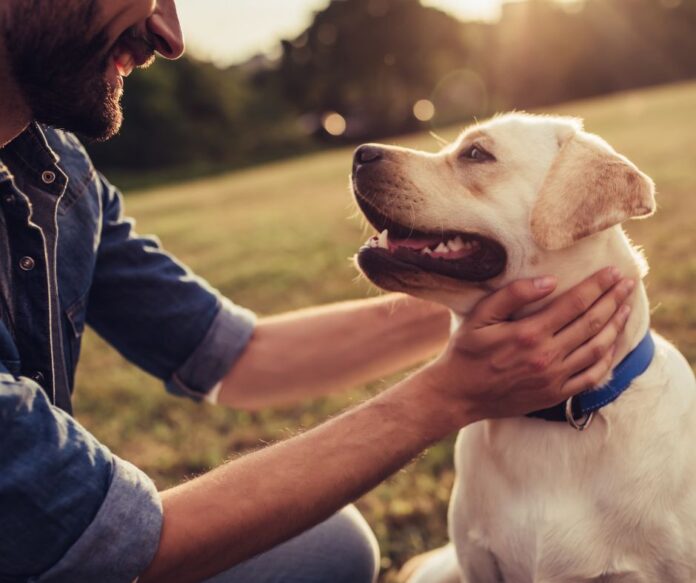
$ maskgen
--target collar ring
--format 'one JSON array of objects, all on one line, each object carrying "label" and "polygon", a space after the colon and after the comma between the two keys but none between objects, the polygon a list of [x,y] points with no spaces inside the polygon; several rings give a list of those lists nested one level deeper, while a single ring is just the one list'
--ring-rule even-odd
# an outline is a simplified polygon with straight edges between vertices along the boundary
[{"label": "collar ring", "polygon": [[565,408],[565,414],[567,422],[576,430],[581,432],[587,429],[590,425],[594,417],[594,411],[585,414],[581,417],[577,419],[574,417],[573,408],[573,395],[566,401]]}]

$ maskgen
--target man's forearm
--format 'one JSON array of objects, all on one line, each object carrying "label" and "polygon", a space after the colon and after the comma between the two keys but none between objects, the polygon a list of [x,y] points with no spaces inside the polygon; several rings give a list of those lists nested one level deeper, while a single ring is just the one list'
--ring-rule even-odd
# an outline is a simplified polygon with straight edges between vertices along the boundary
[{"label": "man's forearm", "polygon": [[449,332],[449,313],[446,308],[404,296],[392,295],[386,297],[342,303],[290,313],[286,315],[264,319],[258,325],[253,339],[243,356],[223,381],[218,401],[229,406],[252,409],[295,402],[303,398],[315,397],[359,385],[399,371],[425,360],[444,346]]},{"label": "man's forearm", "polygon": [[421,451],[457,428],[467,412],[453,411],[450,403],[439,403],[427,386],[429,376],[421,374],[410,378],[370,401],[304,434],[232,462],[204,476],[163,493],[164,525],[158,553],[147,571],[140,579],[141,583],[183,583],[203,580],[286,540],[323,520],[376,485],[408,462]]}]

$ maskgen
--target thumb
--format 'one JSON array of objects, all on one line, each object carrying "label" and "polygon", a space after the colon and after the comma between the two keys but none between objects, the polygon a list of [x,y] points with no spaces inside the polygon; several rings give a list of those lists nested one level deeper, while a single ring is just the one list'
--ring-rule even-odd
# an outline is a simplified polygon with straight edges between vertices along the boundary
[{"label": "thumb", "polygon": [[469,321],[472,326],[478,328],[498,323],[507,320],[516,312],[525,306],[535,302],[547,296],[556,288],[557,282],[556,278],[551,276],[520,280],[512,283],[479,302],[470,316]]}]

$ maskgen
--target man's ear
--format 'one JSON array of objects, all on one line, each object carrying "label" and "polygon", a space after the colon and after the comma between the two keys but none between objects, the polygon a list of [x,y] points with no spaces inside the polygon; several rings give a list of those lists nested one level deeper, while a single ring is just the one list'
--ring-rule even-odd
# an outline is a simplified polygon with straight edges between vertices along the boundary
[{"label": "man's ear", "polygon": [[655,189],[653,181],[626,158],[618,154],[601,139],[583,132],[578,132],[566,138],[544,181],[531,216],[531,233],[538,245],[547,250],[557,250],[565,248],[583,238],[614,226],[632,218],[649,216],[655,211]]}]

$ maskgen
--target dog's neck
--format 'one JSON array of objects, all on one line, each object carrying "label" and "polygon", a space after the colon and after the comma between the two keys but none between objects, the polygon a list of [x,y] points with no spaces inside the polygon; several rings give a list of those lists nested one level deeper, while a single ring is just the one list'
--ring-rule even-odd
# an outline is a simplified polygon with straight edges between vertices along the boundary
[{"label": "dog's neck", "polygon": [[[633,246],[621,227],[615,227],[597,235],[594,241],[588,239],[560,253],[555,259],[551,259],[552,269],[548,272],[556,275],[559,281],[557,291],[542,303],[547,304],[556,297],[599,270],[609,265],[617,266],[623,277],[632,278],[636,281],[636,287],[627,302],[631,310],[626,326],[618,339],[616,353],[614,357],[614,367],[620,362],[640,343],[650,326],[650,317],[649,304],[642,278],[647,274],[647,265],[640,252]],[[548,262],[544,267],[549,268]]]},{"label": "dog's neck", "polygon": [[[555,298],[598,271],[610,265],[616,266],[621,272],[623,277],[629,277],[636,280],[636,287],[628,301],[631,311],[625,327],[618,340],[613,369],[642,339],[650,326],[650,318],[648,298],[642,280],[647,271],[646,264],[639,251],[632,246],[631,242],[620,227],[615,227],[560,252],[547,252],[546,256],[537,261],[531,261],[529,257],[517,258],[519,264],[525,266],[509,277],[500,287],[516,279],[536,277],[552,274],[558,278],[558,286],[553,294],[514,315],[514,319],[518,319],[538,311],[553,301]],[[461,310],[454,309],[455,316],[454,323],[456,328],[464,317]]]}]

